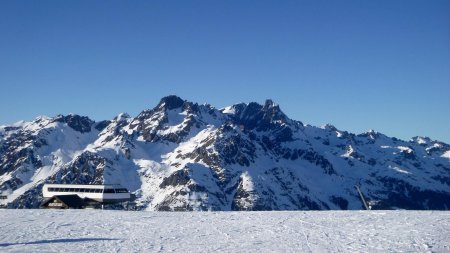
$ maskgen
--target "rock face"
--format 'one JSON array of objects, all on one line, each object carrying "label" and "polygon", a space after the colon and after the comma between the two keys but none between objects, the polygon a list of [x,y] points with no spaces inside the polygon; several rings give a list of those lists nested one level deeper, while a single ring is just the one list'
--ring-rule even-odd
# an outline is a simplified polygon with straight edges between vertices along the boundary
[{"label": "rock face", "polygon": [[41,200],[40,189],[45,182],[82,184],[122,184],[137,195],[133,208],[149,210],[174,211],[197,210],[303,210],[362,209],[363,205],[355,188],[357,184],[374,208],[435,209],[450,210],[450,145],[424,137],[415,137],[407,142],[372,131],[357,135],[339,130],[330,124],[320,128],[306,125],[287,117],[273,101],[269,100],[263,105],[255,103],[238,104],[222,109],[217,109],[208,104],[199,105],[174,96],[162,98],[155,108],[143,111],[135,118],[123,113],[111,120],[96,123],[87,117],[71,115],[52,118],[40,117],[33,121],[0,127],[0,192],[8,198],[1,200],[0,204],[13,208],[36,208]]}]

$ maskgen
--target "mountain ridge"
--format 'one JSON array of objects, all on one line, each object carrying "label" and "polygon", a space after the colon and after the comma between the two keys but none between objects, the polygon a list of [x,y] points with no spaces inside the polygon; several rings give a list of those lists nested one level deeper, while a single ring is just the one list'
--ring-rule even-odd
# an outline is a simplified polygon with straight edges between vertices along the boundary
[{"label": "mountain ridge", "polygon": [[8,198],[1,203],[15,209],[37,207],[41,199],[39,192],[43,182],[81,183],[119,183],[127,187],[138,196],[132,208],[147,210],[300,210],[361,209],[362,205],[353,186],[358,185],[376,208],[435,209],[450,209],[450,145],[424,137],[414,137],[408,142],[372,130],[359,134],[342,131],[329,124],[319,127],[310,126],[289,118],[270,98],[263,105],[256,103],[241,103],[220,109],[207,104],[200,105],[172,95],[162,98],[154,108],[144,110],[135,117],[125,114],[120,114],[112,119],[96,122],[87,117],[73,114],[50,117],[41,116],[30,122],[21,122],[15,125],[0,127],[0,192]]}]

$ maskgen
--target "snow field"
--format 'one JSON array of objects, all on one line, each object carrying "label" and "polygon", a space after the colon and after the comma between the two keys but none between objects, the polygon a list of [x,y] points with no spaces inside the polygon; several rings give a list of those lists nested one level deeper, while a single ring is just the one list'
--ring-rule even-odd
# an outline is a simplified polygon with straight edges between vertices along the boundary
[{"label": "snow field", "polygon": [[0,210],[0,252],[151,252],[328,252],[450,252],[450,212],[412,211],[330,211],[242,212],[141,212],[86,210]]}]

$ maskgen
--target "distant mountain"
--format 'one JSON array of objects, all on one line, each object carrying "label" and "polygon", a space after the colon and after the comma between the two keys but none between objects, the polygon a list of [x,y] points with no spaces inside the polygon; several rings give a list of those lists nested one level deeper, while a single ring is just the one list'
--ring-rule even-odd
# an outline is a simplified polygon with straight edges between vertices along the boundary
[{"label": "distant mountain", "polygon": [[36,208],[41,200],[41,187],[46,182],[85,184],[118,183],[128,188],[137,195],[133,208],[141,210],[301,210],[362,209],[363,205],[355,188],[356,184],[376,208],[429,209],[450,209],[450,145],[424,137],[415,137],[408,141],[388,137],[380,133],[372,131],[357,135],[339,130],[329,124],[319,128],[288,118],[273,101],[269,100],[263,105],[256,103],[238,104],[218,110],[209,104],[201,105],[183,100],[176,96],[163,97],[155,108],[143,111],[135,118],[123,113],[111,120],[95,122],[87,117],[76,115],[50,117],[40,117],[31,122],[20,122],[13,125],[0,127],[0,194],[8,197],[1,204],[14,208]]}]

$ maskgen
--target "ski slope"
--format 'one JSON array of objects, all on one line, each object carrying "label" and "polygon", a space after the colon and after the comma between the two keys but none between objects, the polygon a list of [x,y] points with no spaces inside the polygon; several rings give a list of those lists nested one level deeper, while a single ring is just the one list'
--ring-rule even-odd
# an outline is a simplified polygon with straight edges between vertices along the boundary
[{"label": "ski slope", "polygon": [[0,210],[0,252],[149,252],[328,252],[450,252],[450,212],[412,211],[366,211],[250,212],[137,212],[90,210]]}]

